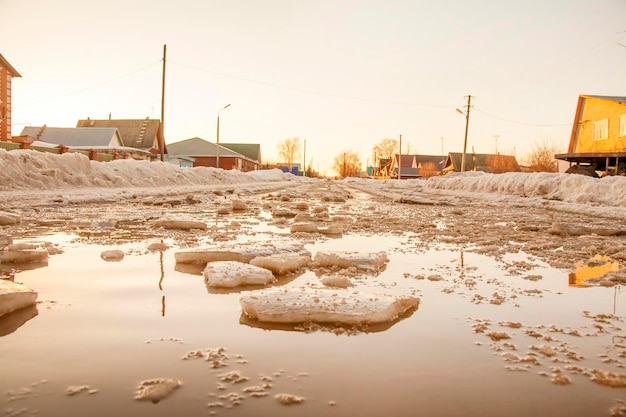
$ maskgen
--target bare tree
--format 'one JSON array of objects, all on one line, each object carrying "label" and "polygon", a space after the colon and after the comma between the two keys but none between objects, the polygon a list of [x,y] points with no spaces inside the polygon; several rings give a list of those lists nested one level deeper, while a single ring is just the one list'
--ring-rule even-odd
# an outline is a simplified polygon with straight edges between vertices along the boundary
[{"label": "bare tree", "polygon": [[491,155],[487,156],[486,163],[491,173],[496,174],[508,172],[519,172],[519,166],[516,161],[514,157],[506,155],[498,154],[496,155]]},{"label": "bare tree", "polygon": [[394,155],[398,152],[398,140],[388,138],[383,140],[379,143],[375,145],[372,150],[375,163],[381,159],[392,159]]},{"label": "bare tree", "polygon": [[279,156],[282,160],[283,163],[287,163],[291,172],[295,160],[296,162],[300,157],[300,148],[301,150],[300,140],[297,136],[292,138],[287,138],[277,144]]},{"label": "bare tree", "polygon": [[555,154],[559,153],[559,148],[555,145],[551,145],[544,143],[534,147],[531,153],[528,157],[528,162],[531,172],[558,172],[558,161],[554,158]]},{"label": "bare tree", "polygon": [[334,163],[333,168],[338,174],[340,178],[351,177],[356,176],[361,170],[362,165],[359,157],[357,153],[353,151],[349,150],[345,150],[334,158]]}]

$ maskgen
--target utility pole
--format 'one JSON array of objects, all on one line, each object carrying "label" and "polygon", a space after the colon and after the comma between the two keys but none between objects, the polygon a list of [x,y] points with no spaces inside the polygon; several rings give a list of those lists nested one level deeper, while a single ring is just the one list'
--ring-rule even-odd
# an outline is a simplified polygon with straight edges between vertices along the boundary
[{"label": "utility pole", "polygon": [[462,157],[461,168],[461,172],[465,172],[466,158],[466,151],[467,145],[468,131],[469,119],[470,115],[471,101],[472,96],[468,94],[467,98],[468,100],[465,113],[466,119],[465,133],[464,140],[464,144]]},{"label": "utility pole", "polygon": [[307,177],[306,170],[306,139],[304,139],[304,149],[303,166],[303,176]]},{"label": "utility pole", "polygon": [[166,46],[164,43],[163,48],[163,59],[162,80],[162,84],[161,107],[161,114],[159,146],[160,150],[160,156],[162,163],[164,160],[164,146],[165,142],[164,135],[164,114],[165,92],[165,84],[166,62]]},{"label": "utility pole", "polygon": [[495,154],[498,155],[498,143],[499,135],[493,135],[493,137],[495,140]]},{"label": "utility pole", "polygon": [[401,160],[402,154],[402,136],[400,133],[399,138],[399,148],[398,167],[398,179],[401,179],[401,164],[402,158]]}]

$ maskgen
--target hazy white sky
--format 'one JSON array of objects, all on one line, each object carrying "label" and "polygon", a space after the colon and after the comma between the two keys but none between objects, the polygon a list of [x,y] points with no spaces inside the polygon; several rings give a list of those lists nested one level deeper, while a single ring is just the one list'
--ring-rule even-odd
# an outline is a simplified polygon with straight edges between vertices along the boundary
[{"label": "hazy white sky", "polygon": [[466,118],[454,110],[465,106],[468,94],[473,95],[467,151],[515,153],[519,158],[544,141],[567,147],[578,94],[626,95],[626,0],[434,1],[406,0],[357,1],[353,0],[112,0],[96,3],[79,0],[0,0],[0,51],[22,76],[13,81],[13,134],[19,134],[25,124],[71,127],[81,118],[160,118],[163,44],[167,44],[165,134],[168,144],[196,136],[215,142],[217,112],[229,102],[231,106],[220,113],[220,142],[261,143],[264,160],[277,160],[277,143],[294,136],[306,141],[306,163],[330,175],[333,158],[347,149],[358,152],[363,163],[372,163],[372,146],[386,138],[400,138],[414,153],[437,154],[462,151]]}]

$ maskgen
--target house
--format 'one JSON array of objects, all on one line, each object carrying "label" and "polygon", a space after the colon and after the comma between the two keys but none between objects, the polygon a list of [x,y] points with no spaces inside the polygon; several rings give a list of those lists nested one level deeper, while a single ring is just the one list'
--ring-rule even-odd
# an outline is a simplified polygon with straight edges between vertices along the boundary
[{"label": "house", "polygon": [[178,155],[183,155],[194,159],[193,167],[203,166],[210,167],[216,167],[218,157],[219,155],[219,167],[228,170],[234,169],[246,172],[260,169],[262,164],[258,161],[247,157],[223,146],[205,140],[198,137],[192,138],[169,144],[168,149],[171,154]]},{"label": "house", "polygon": [[[481,171],[491,173],[518,172],[522,171],[515,157],[511,155],[493,154],[486,154],[466,153],[465,158],[465,171]],[[463,153],[449,153],[445,161],[442,174],[446,174],[452,172],[461,172]]]},{"label": "house", "polygon": [[554,158],[569,162],[572,170],[587,167],[589,172],[602,171],[610,175],[621,174],[626,171],[626,96],[611,96],[579,95],[568,151],[566,154],[557,154]]},{"label": "house", "polygon": [[168,154],[167,147],[164,141],[160,120],[147,118],[143,119],[108,119],[100,120],[87,118],[86,120],[79,120],[77,124],[77,128],[116,128],[120,135],[123,146],[138,149],[152,153],[155,157],[161,153],[161,148],[160,144],[163,144],[163,153]]},{"label": "house", "polygon": [[21,76],[0,53],[0,141],[11,141],[12,131],[12,78]]},{"label": "house", "polygon": [[415,155],[405,154],[401,155],[395,154],[391,160],[388,169],[392,177],[403,179],[404,178],[427,178],[440,174],[443,168],[443,164],[445,160],[445,156],[433,155]]},{"label": "house", "polygon": [[262,164],[261,152],[261,148],[260,144],[246,143],[220,143],[220,145],[244,156],[251,160],[256,161],[260,164]]},{"label": "house", "polygon": [[93,152],[89,158],[94,159],[95,153],[111,154],[118,158],[151,159],[150,152],[134,148],[124,146],[122,142],[121,137],[117,129],[112,127],[104,128],[77,128],[49,127],[45,126],[39,127],[29,126],[22,130],[21,136],[31,138],[32,146],[39,146],[44,147],[51,145],[62,150],[63,153],[69,150]]}]

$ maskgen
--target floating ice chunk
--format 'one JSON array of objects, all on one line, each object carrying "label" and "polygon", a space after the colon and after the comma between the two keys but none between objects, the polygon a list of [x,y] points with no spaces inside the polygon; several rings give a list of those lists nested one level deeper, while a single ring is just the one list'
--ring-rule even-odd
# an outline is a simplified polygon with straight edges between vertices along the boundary
[{"label": "floating ice chunk", "polygon": [[247,209],[247,204],[245,201],[241,200],[232,200],[232,210],[235,211],[239,211],[239,212],[248,210]]},{"label": "floating ice chunk", "polygon": [[338,323],[350,325],[357,325],[373,323],[383,323],[393,321],[408,310],[419,305],[419,298],[366,293],[353,291],[326,289],[295,288],[276,290],[267,290],[244,296],[240,300],[243,312],[248,318],[264,322],[281,323]]},{"label": "floating ice chunk", "polygon": [[315,223],[307,222],[299,222],[291,225],[290,230],[293,233],[301,232],[306,233],[316,233],[318,232],[318,228],[316,224]]},{"label": "floating ice chunk", "polygon": [[270,283],[275,280],[274,276],[270,270],[245,263],[234,261],[219,261],[215,262],[208,262],[203,273],[206,285],[210,287],[231,288],[243,285],[264,285]]},{"label": "floating ice chunk", "polygon": [[592,227],[581,225],[572,225],[554,222],[549,232],[552,234],[562,236],[578,236],[595,234],[602,236],[621,236],[626,235],[626,228],[614,228]]},{"label": "floating ice chunk", "polygon": [[235,261],[249,263],[254,257],[264,256],[268,256],[276,254],[289,254],[306,255],[310,256],[310,252],[300,243],[289,243],[284,245],[264,244],[259,244],[243,246],[242,245],[225,249],[210,249],[197,251],[181,252],[175,253],[175,257],[176,263],[187,264],[196,264],[201,265],[216,261]]},{"label": "floating ice chunk", "polygon": [[0,262],[5,264],[10,263],[24,263],[45,262],[48,258],[48,253],[44,250],[34,250],[32,246],[9,245],[9,247],[5,250],[0,252]]},{"label": "floating ice chunk", "polygon": [[315,255],[313,264],[317,267],[337,267],[344,268],[355,267],[362,270],[373,271],[377,271],[383,268],[383,267],[389,260],[385,252],[382,252],[366,254],[349,252],[319,252]]},{"label": "floating ice chunk", "polygon": [[6,280],[0,279],[0,316],[33,305],[35,305],[37,297],[37,293],[24,285],[16,283]]},{"label": "floating ice chunk", "polygon": [[170,229],[191,230],[195,229],[200,230],[206,230],[207,228],[206,223],[197,221],[170,220],[169,220],[164,220],[155,222],[154,227],[158,228],[161,227],[165,229]]},{"label": "floating ice chunk", "polygon": [[322,277],[322,282],[325,286],[334,287],[346,288],[353,285],[349,278],[345,275],[333,275],[329,276]]},{"label": "floating ice chunk", "polygon": [[101,258],[106,261],[118,262],[124,259],[124,252],[118,249],[115,250],[107,250],[102,252],[101,254]]},{"label": "floating ice chunk", "polygon": [[307,255],[274,254],[274,255],[256,257],[250,260],[250,264],[259,267],[267,269],[271,271],[276,275],[283,275],[292,272],[294,272],[308,265],[311,261],[311,257]]},{"label": "floating ice chunk", "polygon": [[284,405],[289,405],[296,404],[304,402],[305,398],[290,394],[280,393],[282,394],[276,394],[274,398],[279,402]]},{"label": "floating ice chunk", "polygon": [[166,244],[162,242],[154,242],[149,245],[148,246],[148,251],[155,252],[163,252],[167,250],[168,248],[167,244]]},{"label": "floating ice chunk", "polygon": [[154,379],[142,381],[138,387],[134,398],[137,400],[148,400],[157,403],[168,396],[178,388],[181,386],[181,382],[178,380],[170,378],[157,378],[159,379]]},{"label": "floating ice chunk", "polygon": [[334,224],[330,224],[330,225],[324,228],[318,228],[318,232],[325,235],[330,236],[342,236],[343,234],[343,229],[340,225]]},{"label": "floating ice chunk", "polygon": [[20,218],[17,216],[10,213],[2,212],[0,212],[0,226],[4,226],[17,224],[20,222]]}]

